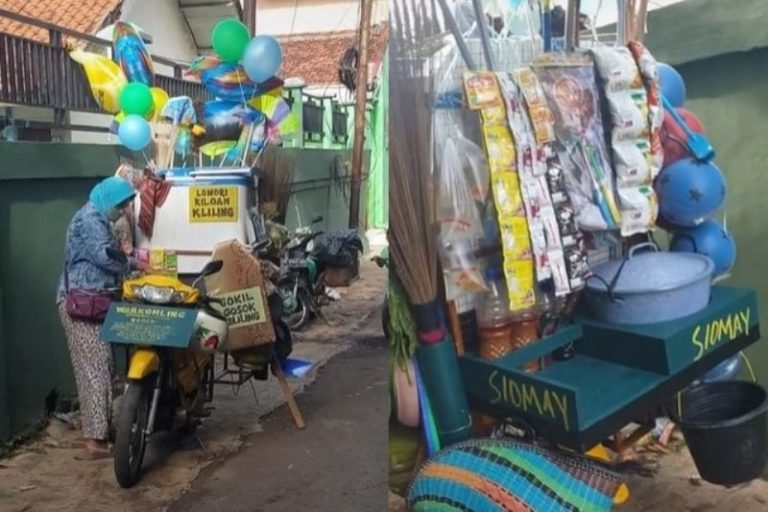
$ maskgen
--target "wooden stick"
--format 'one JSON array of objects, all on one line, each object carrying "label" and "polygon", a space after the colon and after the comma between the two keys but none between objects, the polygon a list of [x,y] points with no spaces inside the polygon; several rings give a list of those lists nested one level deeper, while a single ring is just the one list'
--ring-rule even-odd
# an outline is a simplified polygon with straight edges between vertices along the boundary
[{"label": "wooden stick", "polygon": [[307,428],[301,412],[296,401],[292,391],[287,381],[284,373],[279,362],[276,357],[273,357],[273,369],[287,403],[294,422],[297,428],[301,430]]},{"label": "wooden stick", "polygon": [[458,356],[464,355],[465,351],[465,346],[457,309],[456,302],[453,300],[448,301],[448,310],[451,329],[455,345],[456,351]]},{"label": "wooden stick", "polygon": [[644,40],[646,25],[648,6],[649,0],[640,0],[640,6],[638,10],[636,23],[635,34],[635,40],[642,43]]}]

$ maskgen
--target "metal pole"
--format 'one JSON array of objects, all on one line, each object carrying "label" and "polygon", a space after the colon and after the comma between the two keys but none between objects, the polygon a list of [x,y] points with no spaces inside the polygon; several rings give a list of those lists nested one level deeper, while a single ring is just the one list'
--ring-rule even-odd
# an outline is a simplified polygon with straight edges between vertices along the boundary
[{"label": "metal pole", "polygon": [[356,100],[354,126],[354,135],[351,168],[351,185],[348,228],[355,229],[359,228],[360,214],[360,197],[362,177],[363,156],[365,133],[365,119],[367,102],[368,78],[369,37],[373,0],[361,0],[361,17],[359,37],[359,57],[355,83]]},{"label": "metal pole", "polygon": [[255,36],[256,30],[256,0],[244,0],[243,9],[243,15],[245,19],[246,24],[248,27],[251,37]]}]

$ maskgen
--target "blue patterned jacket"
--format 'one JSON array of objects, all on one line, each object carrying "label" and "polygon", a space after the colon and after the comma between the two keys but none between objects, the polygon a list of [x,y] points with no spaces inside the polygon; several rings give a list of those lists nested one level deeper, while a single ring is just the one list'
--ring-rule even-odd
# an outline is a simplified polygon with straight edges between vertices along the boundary
[{"label": "blue patterned jacket", "polygon": [[[65,267],[68,271],[69,287],[75,289],[98,291],[119,287],[123,279],[135,265],[135,260],[131,257],[126,264],[110,259],[106,252],[106,248],[121,249],[112,230],[109,220],[89,202],[78,211],[71,221],[67,230],[65,250]],[[64,301],[65,285],[64,272],[61,273],[56,302]]]}]

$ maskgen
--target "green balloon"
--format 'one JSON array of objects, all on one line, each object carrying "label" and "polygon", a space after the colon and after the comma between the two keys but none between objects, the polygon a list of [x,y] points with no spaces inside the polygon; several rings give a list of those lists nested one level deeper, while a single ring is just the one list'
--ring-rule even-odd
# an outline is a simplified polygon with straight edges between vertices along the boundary
[{"label": "green balloon", "polygon": [[222,61],[232,63],[238,62],[242,57],[246,47],[251,39],[247,26],[235,19],[226,19],[219,22],[213,30],[211,39],[214,50]]},{"label": "green balloon", "polygon": [[145,84],[138,82],[132,82],[125,86],[120,93],[119,102],[122,111],[127,115],[133,114],[145,117],[153,110],[153,98],[150,89]]}]

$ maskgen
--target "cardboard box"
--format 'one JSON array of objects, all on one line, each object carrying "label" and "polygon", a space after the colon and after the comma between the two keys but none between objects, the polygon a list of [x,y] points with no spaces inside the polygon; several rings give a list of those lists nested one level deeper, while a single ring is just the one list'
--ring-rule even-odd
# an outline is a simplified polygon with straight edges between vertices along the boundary
[{"label": "cardboard box", "polygon": [[226,342],[219,350],[234,351],[274,342],[276,337],[268,304],[261,264],[258,259],[252,256],[245,245],[236,240],[218,243],[214,248],[212,260],[221,260],[224,264],[220,271],[205,278],[206,293],[224,302],[215,306],[228,318],[229,330]]}]

